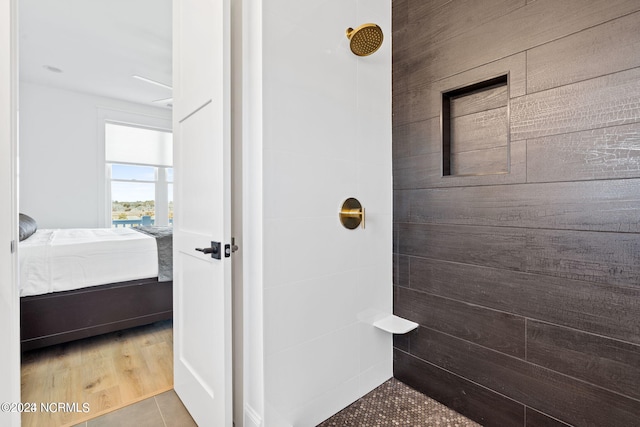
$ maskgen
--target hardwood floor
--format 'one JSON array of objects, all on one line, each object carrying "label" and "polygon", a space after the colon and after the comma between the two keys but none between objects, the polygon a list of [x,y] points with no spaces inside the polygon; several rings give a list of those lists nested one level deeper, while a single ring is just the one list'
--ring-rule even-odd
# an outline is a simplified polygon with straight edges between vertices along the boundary
[{"label": "hardwood floor", "polygon": [[[22,402],[37,403],[36,413],[23,413],[22,422],[23,427],[38,426],[63,426],[76,424],[169,390],[173,387],[173,332],[171,320],[147,325],[23,353],[21,374]],[[48,412],[41,410],[41,404],[60,403],[68,404],[65,410]],[[83,410],[88,406],[88,411]]]}]

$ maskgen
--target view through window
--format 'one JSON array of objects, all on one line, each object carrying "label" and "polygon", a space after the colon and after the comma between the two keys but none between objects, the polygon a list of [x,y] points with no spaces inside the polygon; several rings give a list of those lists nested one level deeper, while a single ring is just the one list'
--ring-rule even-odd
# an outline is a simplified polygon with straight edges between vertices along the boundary
[{"label": "view through window", "polygon": [[173,221],[173,183],[172,152],[172,134],[166,131],[139,127],[117,123],[106,123],[105,127],[106,169],[111,210],[111,227],[133,227],[141,225],[171,225]]}]

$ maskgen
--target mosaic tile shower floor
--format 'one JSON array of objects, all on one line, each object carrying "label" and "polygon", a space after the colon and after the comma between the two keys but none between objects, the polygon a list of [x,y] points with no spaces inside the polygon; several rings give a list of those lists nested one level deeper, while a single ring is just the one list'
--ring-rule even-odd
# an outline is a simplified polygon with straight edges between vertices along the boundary
[{"label": "mosaic tile shower floor", "polygon": [[481,426],[432,399],[397,380],[392,378],[348,407],[321,423],[318,427],[394,427],[398,426],[413,427],[473,427]]}]

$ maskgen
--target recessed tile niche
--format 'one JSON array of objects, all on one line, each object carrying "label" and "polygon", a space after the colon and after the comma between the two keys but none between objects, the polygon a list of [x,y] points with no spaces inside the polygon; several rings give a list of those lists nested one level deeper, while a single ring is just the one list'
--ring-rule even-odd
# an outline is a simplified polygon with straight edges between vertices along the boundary
[{"label": "recessed tile niche", "polygon": [[509,172],[508,102],[509,98],[507,74],[442,93],[442,144],[443,176],[504,174]]}]

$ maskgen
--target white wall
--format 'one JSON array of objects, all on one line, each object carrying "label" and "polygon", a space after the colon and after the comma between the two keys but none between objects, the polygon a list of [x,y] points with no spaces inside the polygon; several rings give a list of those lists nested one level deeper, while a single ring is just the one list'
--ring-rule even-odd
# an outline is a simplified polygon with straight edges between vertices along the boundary
[{"label": "white wall", "polygon": [[[17,100],[14,84],[17,80],[15,55],[17,51],[15,34],[16,24],[15,2],[8,0],[0,0],[0,199],[4,202],[0,203],[0,341],[2,345],[0,349],[0,378],[0,402],[20,402],[20,378],[19,321],[18,288],[15,286],[17,269],[15,253],[10,252],[10,241],[17,241],[17,215],[14,196],[16,188],[15,175],[16,125],[15,108]],[[0,426],[20,426],[20,413],[2,411],[0,415]]]},{"label": "white wall", "polygon": [[262,114],[263,110],[262,69],[262,8],[263,2],[250,1],[242,1],[242,123],[243,201],[242,206],[243,224],[243,242],[241,251],[243,266],[243,403],[244,416],[239,427],[264,427],[264,352],[263,257],[264,249],[263,226],[264,222],[263,183],[263,131]]},{"label": "white wall", "polygon": [[[314,426],[374,388],[392,376],[392,336],[371,326],[373,321],[392,310],[392,177],[391,154],[391,2],[387,0],[330,0],[310,2],[269,0],[262,3],[262,95],[263,257],[265,426]],[[369,57],[359,58],[350,52],[344,30],[372,21],[382,27],[385,37],[383,48]],[[339,223],[338,212],[343,200],[356,196],[367,210],[366,229],[347,230]]]},{"label": "white wall", "polygon": [[19,105],[19,201],[20,211],[35,218],[40,228],[69,228],[100,227],[105,225],[104,159],[103,124],[105,118],[136,123],[143,120],[167,122],[170,128],[171,110],[142,105],[23,82],[21,82]]}]

